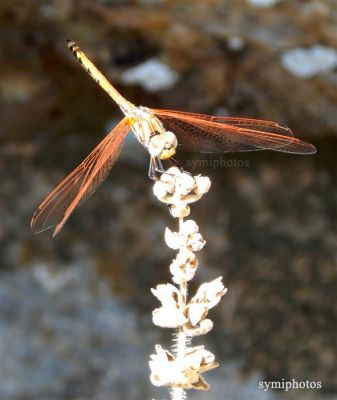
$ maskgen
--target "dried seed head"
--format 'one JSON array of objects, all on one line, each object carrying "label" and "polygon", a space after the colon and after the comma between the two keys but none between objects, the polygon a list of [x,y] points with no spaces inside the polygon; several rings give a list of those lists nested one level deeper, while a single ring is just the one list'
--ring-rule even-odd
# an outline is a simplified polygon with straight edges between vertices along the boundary
[{"label": "dried seed head", "polygon": [[173,274],[172,279],[177,285],[190,280],[193,279],[198,263],[198,261],[194,253],[185,248],[180,250],[176,258],[172,262],[170,266],[170,272]]},{"label": "dried seed head", "polygon": [[175,307],[165,306],[167,307],[161,307],[153,310],[152,315],[152,320],[154,324],[162,328],[177,328],[183,326],[187,322],[187,318],[186,318],[181,310]]},{"label": "dried seed head", "polygon": [[201,303],[191,303],[187,308],[187,315],[192,326],[196,326],[199,322],[207,316],[208,312],[208,307]]},{"label": "dried seed head", "polygon": [[203,176],[199,175],[195,177],[195,181],[196,183],[194,188],[194,192],[197,194],[202,195],[208,192],[210,188],[211,184],[211,182],[209,178],[205,176]]},{"label": "dried seed head", "polygon": [[156,350],[156,354],[150,355],[150,359],[149,364],[151,372],[150,379],[153,385],[158,386],[170,386],[170,384],[176,380],[174,368],[175,359],[174,355],[170,352],[164,349],[159,345],[154,346]]},{"label": "dried seed head", "polygon": [[180,232],[173,232],[168,228],[166,228],[165,235],[165,239],[168,246],[173,249],[181,249],[185,248],[193,252],[198,251],[202,249],[206,242],[198,231],[198,226],[193,220],[189,220],[182,224]]},{"label": "dried seed head", "polygon": [[194,220],[186,220],[182,225],[180,231],[183,234],[187,236],[190,235],[192,235],[198,232],[199,230],[199,228],[197,224]]},{"label": "dried seed head", "polygon": [[195,183],[194,177],[187,173],[181,173],[181,175],[177,177],[176,182],[175,189],[177,194],[184,196],[190,193],[194,189]]},{"label": "dried seed head", "polygon": [[165,183],[160,180],[159,180],[154,183],[153,190],[154,195],[160,200],[165,198],[166,195],[167,197],[168,192],[168,188],[166,183]]},{"label": "dried seed head", "polygon": [[[206,318],[209,309],[215,306],[226,291],[220,278],[206,284],[201,285],[195,295],[187,305],[186,282],[194,277],[198,262],[194,252],[201,250],[205,244],[204,240],[195,221],[188,220],[184,222],[179,220],[179,232],[174,232],[167,228],[165,232],[165,240],[168,247],[180,251],[170,265],[173,282],[181,286],[180,290],[171,284],[159,285],[151,292],[161,301],[161,306],[153,311],[153,323],[161,327],[178,328],[178,341],[183,340],[184,336],[195,336],[204,334],[210,331],[213,326],[212,320]],[[203,346],[180,348],[177,357],[156,345],[156,354],[151,355],[150,363],[151,375],[151,382],[157,386],[169,386],[173,388],[191,389],[192,388],[205,390],[210,387],[203,377],[202,373],[218,366],[215,362],[213,354],[205,350]],[[188,204],[198,200],[210,189],[210,179],[200,175],[195,177],[183,171],[177,167],[171,167],[161,175],[159,180],[155,184],[153,190],[157,198],[168,205],[172,216],[181,220],[189,215],[190,211]],[[164,134],[153,137],[149,145],[151,154],[164,159],[174,154],[177,144],[177,138],[171,131]],[[163,136],[165,136],[165,143],[163,148]]]},{"label": "dried seed head", "polygon": [[169,228],[166,228],[165,233],[165,241],[168,247],[169,247],[172,249],[176,250],[180,248],[182,244],[181,235],[178,235],[180,234],[176,232],[172,232]]},{"label": "dried seed head", "polygon": [[180,292],[174,285],[168,283],[166,284],[161,284],[157,285],[155,289],[151,289],[152,292],[155,297],[161,302],[163,306],[168,305],[175,305],[179,308],[183,303],[182,296]]},{"label": "dried seed head", "polygon": [[206,242],[203,238],[201,234],[197,232],[192,235],[189,236],[187,243],[188,248],[194,252],[196,251],[200,251],[204,246]]},{"label": "dried seed head", "polygon": [[214,280],[210,282],[202,284],[199,288],[195,296],[191,299],[190,304],[202,304],[210,309],[217,305],[221,299],[221,298],[227,291],[222,282],[222,277],[219,277]]},{"label": "dried seed head", "polygon": [[190,213],[190,208],[187,204],[180,202],[178,203],[172,204],[170,207],[170,212],[173,218],[183,218],[187,217]]},{"label": "dried seed head", "polygon": [[161,307],[154,310],[152,315],[153,317],[153,323],[158,326],[168,328],[175,328],[179,327],[183,325],[188,321],[184,313],[184,302],[181,294],[179,290],[174,286],[170,284],[160,284],[162,285],[157,285],[155,289],[151,289],[154,296],[162,303]]},{"label": "dried seed head", "polygon": [[205,334],[207,334],[213,327],[213,322],[209,319],[204,319],[200,321],[200,323],[196,325],[198,326],[193,326],[190,324],[185,324],[183,327],[184,332],[188,335],[191,336],[199,336]]},{"label": "dried seed head", "polygon": [[175,179],[176,179],[175,175],[173,175],[167,172],[166,172],[161,175],[160,180],[162,182],[166,185],[166,190],[170,193],[172,194],[174,192],[175,184]]},{"label": "dried seed head", "polygon": [[195,193],[190,193],[184,196],[181,196],[181,201],[186,203],[187,204],[193,203],[199,200],[199,199],[203,196]]},{"label": "dried seed head", "polygon": [[207,390],[209,386],[202,376],[201,373],[219,366],[214,361],[214,355],[211,353],[205,350],[203,346],[192,347],[185,350],[180,359],[176,359],[173,354],[157,345],[156,350],[157,354],[151,354],[149,363],[151,371],[151,375],[150,378],[152,383],[157,386],[166,386],[177,387],[185,389],[189,389],[193,388]]},{"label": "dried seed head", "polygon": [[166,174],[168,174],[174,177],[178,176],[182,174],[181,170],[178,167],[174,166],[172,167],[170,167],[167,171],[166,169]]}]

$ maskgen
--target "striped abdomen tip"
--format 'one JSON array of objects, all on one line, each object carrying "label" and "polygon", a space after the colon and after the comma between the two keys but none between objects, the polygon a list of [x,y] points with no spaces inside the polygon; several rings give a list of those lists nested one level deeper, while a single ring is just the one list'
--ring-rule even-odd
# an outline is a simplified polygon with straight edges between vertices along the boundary
[{"label": "striped abdomen tip", "polygon": [[78,47],[75,42],[69,39],[66,40],[66,41],[69,48],[72,52],[75,52],[78,48]]}]

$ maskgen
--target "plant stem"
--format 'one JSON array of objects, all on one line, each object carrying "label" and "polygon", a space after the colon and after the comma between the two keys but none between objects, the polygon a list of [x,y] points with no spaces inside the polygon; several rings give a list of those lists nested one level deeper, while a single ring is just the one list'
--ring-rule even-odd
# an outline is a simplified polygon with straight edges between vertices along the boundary
[{"label": "plant stem", "polygon": [[176,167],[171,167],[155,182],[153,190],[156,197],[162,202],[169,205],[169,209],[172,216],[179,219],[179,232],[173,232],[167,227],[165,231],[165,240],[168,247],[179,252],[171,262],[170,267],[173,283],[159,284],[151,291],[157,299],[161,302],[161,306],[153,311],[153,320],[154,324],[163,328],[175,328],[173,348],[169,351],[156,344],[156,354],[151,354],[149,363],[151,371],[150,380],[156,386],[166,386],[170,388],[170,400],[187,400],[187,389],[207,390],[210,386],[202,376],[203,372],[218,367],[214,355],[202,346],[192,347],[190,338],[208,333],[213,327],[212,321],[206,317],[209,309],[215,306],[226,292],[221,276],[210,282],[203,283],[192,298],[188,300],[188,281],[192,280],[198,266],[198,259],[194,254],[203,248],[206,242],[199,231],[197,223],[191,219],[183,221],[190,213],[189,204],[198,200],[209,190],[211,183],[208,177],[199,175],[194,177],[188,173]]},{"label": "plant stem", "polygon": [[186,391],[184,389],[175,387],[170,390],[170,392],[171,400],[187,400],[187,398]]},{"label": "plant stem", "polygon": [[[174,341],[175,339],[174,351],[177,361],[183,361],[186,348],[190,345],[190,340],[185,333],[182,327],[175,332],[175,336]],[[181,388],[176,387],[171,389],[171,400],[187,400],[187,395],[185,390]],[[188,285],[186,280],[179,285],[180,290],[183,300],[183,306],[185,311],[187,303],[187,297]],[[183,223],[183,218],[179,218],[179,231]]]}]

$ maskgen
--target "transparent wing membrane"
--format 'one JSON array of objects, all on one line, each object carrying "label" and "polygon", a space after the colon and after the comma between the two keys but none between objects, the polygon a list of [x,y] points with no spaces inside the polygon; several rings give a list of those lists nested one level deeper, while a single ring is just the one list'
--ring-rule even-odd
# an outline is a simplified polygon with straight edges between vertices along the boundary
[{"label": "transparent wing membrane", "polygon": [[124,118],[89,155],[77,168],[60,183],[42,203],[36,211],[31,222],[31,228],[34,233],[38,233],[55,226],[53,237],[60,231],[74,209],[92,195],[106,178],[112,167],[116,161],[124,142],[125,137],[130,129],[127,118]]},{"label": "transparent wing membrane", "polygon": [[308,143],[294,138],[291,130],[274,122],[259,120],[241,118],[223,117],[218,117],[167,110],[153,110],[155,114],[162,122],[165,128],[175,133],[182,148],[188,151],[207,153],[220,152],[237,152],[269,149],[284,152],[302,154],[311,154],[316,152],[315,147]]}]

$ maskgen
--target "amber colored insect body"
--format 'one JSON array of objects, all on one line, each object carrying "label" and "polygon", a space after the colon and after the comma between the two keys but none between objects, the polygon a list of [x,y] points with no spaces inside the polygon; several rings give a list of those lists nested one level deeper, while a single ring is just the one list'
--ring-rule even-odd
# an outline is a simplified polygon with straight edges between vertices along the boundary
[{"label": "amber colored insect body", "polygon": [[160,160],[168,159],[174,155],[178,143],[178,149],[206,153],[237,152],[269,149],[281,152],[300,154],[312,154],[317,151],[313,145],[295,138],[291,130],[274,122],[243,118],[220,117],[169,110],[159,110],[136,106],[124,98],[108,81],[73,41],[67,41],[70,49],[83,67],[91,76],[110,96],[118,105],[125,116],[119,123],[98,145],[77,168],[60,183],[42,203],[36,211],[31,222],[31,228],[35,234],[55,226],[53,237],[59,232],[75,208],[91,195],[105,179],[118,157],[127,134],[131,129],[139,142],[149,150],[151,171],[162,169]]}]

